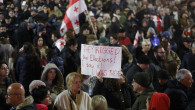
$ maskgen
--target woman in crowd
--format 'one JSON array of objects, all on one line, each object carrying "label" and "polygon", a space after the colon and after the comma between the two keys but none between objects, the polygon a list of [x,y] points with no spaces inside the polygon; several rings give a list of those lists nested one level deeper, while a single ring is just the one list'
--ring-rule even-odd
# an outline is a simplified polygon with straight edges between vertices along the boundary
[{"label": "woman in crowd", "polygon": [[104,96],[100,95],[95,95],[97,96],[93,96],[92,99],[91,106],[91,110],[108,110],[107,101]]},{"label": "woman in crowd", "polygon": [[6,89],[7,91],[8,86],[14,82],[13,79],[8,76],[9,74],[9,69],[6,63],[4,62],[0,62],[0,100],[1,98],[0,103],[0,110],[4,110],[9,109],[9,106],[7,105],[6,104],[5,96],[7,92]]},{"label": "woman in crowd", "polygon": [[52,103],[52,97],[51,97],[49,89],[47,88],[45,83],[40,80],[34,80],[34,82],[33,80],[29,86],[29,92],[30,92],[32,97],[33,97],[35,105],[36,103],[37,110],[51,110],[46,106],[50,106]]},{"label": "woman in crowd", "polygon": [[135,51],[135,58],[137,59],[143,54],[147,55],[148,56],[152,55],[151,54],[151,47],[152,45],[149,39],[144,39],[141,44],[141,47],[138,46]]},{"label": "woman in crowd", "polygon": [[22,48],[21,47],[22,54],[18,59],[16,65],[16,75],[18,79],[18,82],[22,83],[25,89],[25,93],[27,97],[30,93],[29,92],[29,85],[31,82],[32,81],[36,79],[40,79],[41,75],[41,69],[40,60],[37,53],[36,52],[32,44],[27,42],[26,42]]},{"label": "woman in crowd", "polygon": [[42,37],[41,36],[37,36],[37,38],[35,38],[35,48],[37,53],[39,54],[42,68],[43,69],[47,63],[46,51],[48,48],[45,44],[45,43]]},{"label": "woman in crowd", "polygon": [[63,76],[61,72],[56,65],[52,63],[48,63],[44,69],[44,70],[42,74],[41,79],[44,83],[45,82],[46,85],[49,89],[50,87],[52,99],[55,100],[55,97],[59,94],[64,90],[64,81]]},{"label": "woman in crowd", "polygon": [[89,95],[85,92],[84,92],[81,90],[82,78],[80,74],[75,72],[71,72],[73,73],[69,73],[66,78],[66,82],[67,86],[68,89],[59,94],[56,98],[54,105],[55,106],[54,109],[57,110],[90,110],[91,99]]},{"label": "woman in crowd", "polygon": [[169,110],[170,106],[170,99],[167,95],[163,93],[158,93],[157,92],[153,93],[150,97],[149,95],[146,101],[147,101],[147,105],[146,103],[147,107],[147,110]]}]

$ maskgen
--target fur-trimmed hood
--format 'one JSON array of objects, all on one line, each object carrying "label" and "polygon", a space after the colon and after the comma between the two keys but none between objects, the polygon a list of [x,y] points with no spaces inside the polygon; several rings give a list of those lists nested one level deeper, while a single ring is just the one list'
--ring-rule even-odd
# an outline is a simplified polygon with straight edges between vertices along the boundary
[{"label": "fur-trimmed hood", "polygon": [[55,86],[54,84],[51,88],[54,93],[58,94],[63,91],[64,87],[64,81],[63,76],[61,72],[58,67],[54,64],[52,63],[48,63],[44,69],[43,74],[42,72],[41,80],[46,83],[47,81],[47,77],[46,79],[47,74],[50,69],[56,69],[56,73],[57,71],[56,76],[58,78]]},{"label": "fur-trimmed hood", "polygon": [[28,106],[34,102],[34,100],[32,96],[29,96],[25,98],[24,102],[18,105],[16,109],[16,110],[20,110],[25,107]]}]

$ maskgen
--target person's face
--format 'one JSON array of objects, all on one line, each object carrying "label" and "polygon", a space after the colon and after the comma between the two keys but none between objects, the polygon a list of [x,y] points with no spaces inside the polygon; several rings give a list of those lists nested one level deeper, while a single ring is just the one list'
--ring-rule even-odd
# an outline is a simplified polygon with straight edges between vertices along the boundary
[{"label": "person's face", "polygon": [[6,64],[2,64],[0,70],[0,76],[3,77],[8,76],[9,72],[9,70]]},{"label": "person's face", "polygon": [[158,82],[162,85],[166,84],[167,80],[168,79],[162,79],[158,78]]},{"label": "person's face", "polygon": [[147,27],[148,25],[146,21],[145,20],[142,24],[143,27]]},{"label": "person's face", "polygon": [[45,99],[44,98],[41,102],[41,104],[47,105],[45,106],[51,105],[52,101],[52,98],[50,94],[50,91],[48,91],[48,93]]},{"label": "person's face", "polygon": [[189,49],[190,47],[191,49],[191,44],[193,43],[189,42],[183,42],[184,46]]},{"label": "person's face", "polygon": [[118,8],[116,11],[117,16],[118,15],[120,15],[120,10]]},{"label": "person's face", "polygon": [[160,8],[159,13],[162,17],[163,16],[165,15],[164,11],[165,10],[161,9]]},{"label": "person's face", "polygon": [[6,100],[6,102],[7,104],[12,106],[15,107],[17,106],[24,101],[25,97],[25,94],[24,89],[18,90],[14,90],[13,88],[9,87],[8,87],[7,91],[7,95],[5,96]]},{"label": "person's face", "polygon": [[115,39],[114,39],[111,35],[110,40],[110,44],[114,45],[119,41]]},{"label": "person's face", "polygon": [[3,20],[4,19],[4,15],[2,14],[0,14],[0,20]]},{"label": "person's face", "polygon": [[126,76],[122,75],[121,75],[119,80],[118,78],[118,83],[120,84],[124,84],[125,82],[125,77]]},{"label": "person's face", "polygon": [[167,48],[167,51],[170,51],[171,50],[171,46],[169,42]]},{"label": "person's face", "polygon": [[82,83],[80,77],[76,76],[73,82],[72,81],[71,91],[75,93],[78,93],[81,89],[81,85]]},{"label": "person's face", "polygon": [[90,32],[88,29],[84,29],[83,31],[83,35],[85,35],[85,36],[89,35],[89,31]]},{"label": "person's face", "polygon": [[48,79],[49,80],[54,80],[56,76],[56,70],[54,69],[50,69],[48,72],[48,77],[47,75]]},{"label": "person's face", "polygon": [[133,90],[133,91],[138,92],[140,87],[140,85],[133,80],[132,82]]},{"label": "person's face", "polygon": [[165,51],[164,48],[159,48],[157,51],[157,58],[161,59],[159,60],[164,60],[165,55]]},{"label": "person's face", "polygon": [[145,71],[149,68],[149,64],[139,64],[140,68],[144,71]]},{"label": "person's face", "polygon": [[37,44],[38,42],[38,46],[41,46],[39,47],[43,46],[43,38],[39,38]]},{"label": "person's face", "polygon": [[9,15],[12,19],[14,17],[14,13],[15,12],[11,11],[10,10]]},{"label": "person's face", "polygon": [[144,44],[142,47],[145,52],[148,52],[150,50],[151,46],[150,44]]},{"label": "person's face", "polygon": [[182,80],[181,78],[180,80],[181,84],[188,88],[190,88],[193,82],[192,76],[191,73],[187,72]]},{"label": "person's face", "polygon": [[5,32],[7,31],[6,27],[0,27],[0,33]]},{"label": "person's face", "polygon": [[115,17],[113,17],[112,20],[113,23],[117,21],[117,18]]},{"label": "person's face", "polygon": [[6,24],[10,24],[11,23],[11,19],[5,19]]},{"label": "person's face", "polygon": [[75,45],[71,45],[70,49],[75,52],[76,52],[78,45],[77,44]]}]

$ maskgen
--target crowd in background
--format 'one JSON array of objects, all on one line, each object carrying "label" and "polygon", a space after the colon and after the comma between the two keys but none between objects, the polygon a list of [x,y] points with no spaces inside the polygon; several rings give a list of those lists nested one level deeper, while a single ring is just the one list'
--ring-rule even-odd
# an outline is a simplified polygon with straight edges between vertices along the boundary
[{"label": "crowd in background", "polygon": [[[195,65],[195,0],[85,0],[88,10],[79,15],[79,21],[80,31],[77,35],[72,28],[67,30],[64,35],[59,34],[64,30],[60,30],[61,24],[69,4],[69,0],[4,0],[0,5],[0,110],[48,110],[108,110],[141,110],[145,109],[150,110],[193,110],[195,99],[195,87],[194,83]],[[107,78],[102,78],[102,73],[98,73],[97,77],[85,75],[81,74],[81,59],[80,55],[81,49],[81,44],[95,45],[100,46],[113,46],[122,48],[122,60],[121,68],[123,73],[119,79]]]}]

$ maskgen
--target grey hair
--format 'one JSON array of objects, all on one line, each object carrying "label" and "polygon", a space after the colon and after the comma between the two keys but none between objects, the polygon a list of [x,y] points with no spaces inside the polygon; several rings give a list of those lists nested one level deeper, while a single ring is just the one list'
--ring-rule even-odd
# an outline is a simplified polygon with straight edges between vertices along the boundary
[{"label": "grey hair", "polygon": [[195,48],[195,42],[192,43],[192,48]]},{"label": "grey hair", "polygon": [[186,69],[181,69],[177,72],[176,77],[176,79],[179,81],[184,78],[184,77],[186,73],[190,73],[190,71]]}]

